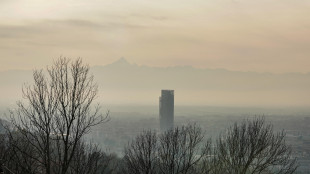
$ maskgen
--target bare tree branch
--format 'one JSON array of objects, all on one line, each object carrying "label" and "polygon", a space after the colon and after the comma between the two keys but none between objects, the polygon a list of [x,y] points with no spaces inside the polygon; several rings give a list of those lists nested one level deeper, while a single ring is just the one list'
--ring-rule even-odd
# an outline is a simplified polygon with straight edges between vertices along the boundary
[{"label": "bare tree branch", "polygon": [[[54,173],[65,174],[71,170],[70,166],[77,152],[81,147],[82,137],[89,132],[92,127],[108,120],[108,113],[105,115],[100,114],[100,108],[98,104],[93,108],[92,104],[97,95],[98,87],[94,80],[93,76],[89,74],[89,66],[83,64],[80,58],[74,61],[64,58],[60,58],[54,62],[52,66],[47,68],[47,77],[42,70],[37,70],[33,72],[34,84],[31,86],[26,84],[23,89],[23,96],[26,101],[26,105],[22,102],[18,102],[16,110],[11,111],[10,118],[14,128],[9,134],[15,150],[22,154],[26,155],[40,165],[40,173],[44,173],[49,174]],[[32,150],[21,148],[17,143],[17,139],[23,139],[27,145]],[[16,136],[14,132],[18,132]]]}]

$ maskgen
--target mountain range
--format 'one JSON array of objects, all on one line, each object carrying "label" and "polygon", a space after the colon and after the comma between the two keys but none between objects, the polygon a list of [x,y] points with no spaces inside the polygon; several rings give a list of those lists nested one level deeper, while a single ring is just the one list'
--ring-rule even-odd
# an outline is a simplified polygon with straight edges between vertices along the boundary
[{"label": "mountain range", "polygon": [[[122,58],[113,63],[103,66],[97,66],[91,67],[91,72],[99,86],[99,101],[109,104],[148,104],[153,105],[158,103],[158,98],[161,89],[175,89],[175,99],[177,104],[186,105],[233,105],[268,106],[309,106],[310,102],[310,73],[289,73],[281,74],[233,71],[222,69],[200,69],[189,66],[163,67],[157,67],[141,66],[129,63],[126,59]],[[23,83],[32,83],[32,71],[22,70],[0,71],[0,90],[1,102],[13,101],[21,98],[21,88]]]}]

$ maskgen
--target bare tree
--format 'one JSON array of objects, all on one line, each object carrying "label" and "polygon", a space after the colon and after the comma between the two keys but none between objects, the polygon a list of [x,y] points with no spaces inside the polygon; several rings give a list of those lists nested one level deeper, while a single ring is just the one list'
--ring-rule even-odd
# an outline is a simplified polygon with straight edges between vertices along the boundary
[{"label": "bare tree", "polygon": [[156,168],[157,166],[156,165],[158,158],[157,156],[158,154],[157,150],[158,148],[157,136],[155,132],[150,131],[146,131],[141,134],[137,136],[133,142],[127,146],[125,148],[125,157],[124,155],[125,168],[126,172],[130,173],[131,174],[156,174],[157,172]]},{"label": "bare tree", "polygon": [[41,164],[36,161],[35,159],[30,157],[29,154],[32,154],[34,157],[36,154],[36,150],[35,149],[27,139],[17,132],[13,132],[15,133],[8,134],[10,135],[9,139],[7,143],[8,148],[7,149],[6,160],[5,164],[6,170],[10,171],[7,173],[23,174],[27,174],[40,173],[42,169]]},{"label": "bare tree", "polygon": [[[48,174],[55,173],[63,174],[67,173],[81,141],[83,136],[94,126],[107,120],[109,114],[103,115],[99,113],[100,105],[96,105],[93,109],[92,104],[97,94],[97,86],[93,80],[93,76],[89,74],[89,67],[83,64],[81,58],[72,62],[68,59],[64,58],[60,58],[54,62],[52,66],[47,69],[48,75],[46,76],[42,70],[37,70],[33,72],[34,84],[31,86],[25,86],[23,89],[23,96],[26,101],[26,104],[21,101],[17,103],[17,109],[11,111],[10,118],[14,128],[14,132],[10,128],[9,133],[12,142],[16,142],[18,139],[22,138],[32,151],[31,153],[27,150],[19,147],[18,143],[12,143],[14,149],[25,155],[30,159],[35,161],[38,166],[38,173],[44,173]],[[16,131],[18,136],[14,135]]]},{"label": "bare tree", "polygon": [[214,173],[223,174],[257,174],[271,172],[271,173],[286,174],[294,173],[297,168],[296,161],[291,155],[291,147],[285,143],[285,132],[274,133],[272,124],[266,124],[264,118],[256,118],[252,121],[248,120],[243,121],[240,125],[236,124],[229,128],[226,134],[220,136],[217,141],[214,159],[217,167]]},{"label": "bare tree", "polygon": [[160,135],[159,140],[159,147],[158,152],[160,173],[167,174],[179,174],[196,173],[197,166],[198,166],[201,159],[206,155],[205,151],[201,150],[202,148],[203,137],[202,133],[201,128],[195,125],[188,125],[186,126],[178,127],[173,130],[169,130]]},{"label": "bare tree", "polygon": [[188,174],[199,173],[198,168],[200,160],[207,154],[205,150],[202,150],[203,136],[200,128],[195,125],[187,125],[180,128],[176,128],[172,130],[169,130],[159,135],[154,132],[150,131],[143,132],[141,135],[137,136],[135,140],[125,148],[125,157],[124,157],[126,169],[128,173],[137,174],[153,174],[157,173],[166,174]]},{"label": "bare tree", "polygon": [[124,173],[125,168],[124,165],[124,161],[123,159],[118,157],[117,155],[112,153],[113,154],[103,154],[103,158],[104,159],[100,160],[100,168],[98,173],[101,174],[119,174],[128,173],[126,170]]},{"label": "bare tree", "polygon": [[[7,158],[8,152],[7,154],[8,150],[8,146],[6,140],[6,135],[0,131],[0,174],[2,174],[4,171],[5,164],[8,159]],[[3,123],[2,125],[2,121],[0,118],[0,127],[2,127]]]},{"label": "bare tree", "polygon": [[100,172],[100,171],[104,171],[108,166],[111,159],[112,159],[110,155],[105,155],[98,147],[98,146],[91,143],[87,144],[84,142],[80,142],[78,145],[77,150],[76,150],[71,163],[70,162],[70,166],[69,173],[76,174],[96,174]]}]

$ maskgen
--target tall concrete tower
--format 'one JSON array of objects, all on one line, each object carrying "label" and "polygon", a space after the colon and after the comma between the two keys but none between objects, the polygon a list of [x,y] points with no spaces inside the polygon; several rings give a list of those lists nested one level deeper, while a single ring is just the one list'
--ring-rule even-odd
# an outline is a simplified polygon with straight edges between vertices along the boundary
[{"label": "tall concrete tower", "polygon": [[159,99],[159,111],[160,123],[160,127],[161,131],[164,131],[175,128],[174,127],[174,90],[162,90],[161,93],[161,95]]}]

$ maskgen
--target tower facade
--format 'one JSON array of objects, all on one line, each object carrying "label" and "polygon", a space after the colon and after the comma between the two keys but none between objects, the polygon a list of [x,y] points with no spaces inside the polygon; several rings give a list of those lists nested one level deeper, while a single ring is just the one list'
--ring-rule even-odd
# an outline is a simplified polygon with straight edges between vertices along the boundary
[{"label": "tower facade", "polygon": [[162,90],[161,93],[161,95],[159,99],[159,111],[160,127],[161,131],[164,131],[175,128],[174,127],[174,90]]}]

